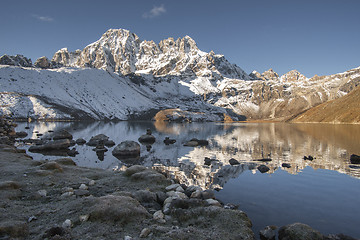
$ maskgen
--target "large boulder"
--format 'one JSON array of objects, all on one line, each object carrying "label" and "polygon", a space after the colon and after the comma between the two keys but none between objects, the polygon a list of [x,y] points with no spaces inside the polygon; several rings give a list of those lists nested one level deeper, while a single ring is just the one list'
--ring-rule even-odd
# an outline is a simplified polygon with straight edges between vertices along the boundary
[{"label": "large boulder", "polygon": [[147,133],[144,135],[140,136],[138,140],[140,143],[147,144],[153,144],[156,140],[156,139],[152,134],[152,133],[150,129],[147,129]]},{"label": "large boulder", "polygon": [[71,144],[69,139],[60,139],[58,140],[48,141],[41,145],[35,145],[30,147],[29,150],[31,152],[51,151],[58,150],[67,150],[70,146]]},{"label": "large boulder", "polygon": [[100,143],[104,143],[109,140],[109,137],[103,134],[99,134],[97,135],[92,137],[86,144],[86,145],[91,146],[96,146]]},{"label": "large boulder", "polygon": [[279,236],[278,235],[279,240],[323,240],[323,235],[319,232],[313,229],[309,226],[305,224],[301,223],[293,223],[295,224],[291,224],[281,227],[278,232]]},{"label": "large boulder", "polygon": [[60,130],[62,131],[55,132],[53,136],[53,140],[66,139],[72,140],[73,138],[73,137],[69,132],[65,130]]},{"label": "large boulder", "polygon": [[92,206],[89,220],[92,221],[113,222],[117,222],[123,224],[140,222],[151,216],[144,207],[135,199],[131,197],[125,196],[120,196],[108,195],[98,198],[91,198],[88,200]]},{"label": "large boulder", "polygon": [[114,148],[112,152],[113,155],[128,157],[135,157],[140,156],[140,146],[137,142],[131,141],[123,141]]}]

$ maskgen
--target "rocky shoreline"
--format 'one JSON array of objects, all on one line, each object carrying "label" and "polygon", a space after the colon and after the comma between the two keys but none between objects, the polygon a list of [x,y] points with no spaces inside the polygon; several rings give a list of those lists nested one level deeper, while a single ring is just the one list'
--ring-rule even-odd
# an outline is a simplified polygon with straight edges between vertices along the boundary
[{"label": "rocky shoreline", "polygon": [[[211,191],[207,191],[195,186],[187,186],[176,183],[168,179],[161,173],[143,166],[136,165],[117,171],[79,167],[69,158],[60,158],[54,161],[38,161],[27,155],[25,151],[14,147],[14,140],[17,135],[11,122],[0,118],[0,164],[1,168],[0,187],[0,239],[158,239],[255,239],[255,235],[251,229],[252,223],[245,213],[231,205],[224,205],[217,201]],[[335,235],[325,236],[304,224],[297,223],[282,227],[278,231],[278,239],[354,239],[343,235]],[[277,232],[275,227],[266,227],[261,234],[261,239],[275,239]]]}]

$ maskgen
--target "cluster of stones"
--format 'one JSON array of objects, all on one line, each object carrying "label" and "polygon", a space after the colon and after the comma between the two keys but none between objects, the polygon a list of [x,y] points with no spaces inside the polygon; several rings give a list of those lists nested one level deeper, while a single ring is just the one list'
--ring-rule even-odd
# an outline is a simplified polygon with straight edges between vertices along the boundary
[{"label": "cluster of stones", "polygon": [[7,119],[3,117],[0,117],[0,144],[12,145],[14,142],[16,135],[15,128],[17,125],[10,120]]}]

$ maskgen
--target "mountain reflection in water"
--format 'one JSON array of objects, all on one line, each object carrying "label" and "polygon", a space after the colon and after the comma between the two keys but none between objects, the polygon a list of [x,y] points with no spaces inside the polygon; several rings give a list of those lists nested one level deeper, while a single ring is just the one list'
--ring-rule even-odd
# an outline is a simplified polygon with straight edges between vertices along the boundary
[{"label": "mountain reflection in water", "polygon": [[[159,122],[121,122],[115,123],[93,122],[39,122],[31,124],[29,130],[24,129],[28,123],[19,123],[18,131],[28,131],[30,137],[35,138],[37,133],[43,133],[45,138],[48,132],[65,129],[72,133],[75,139],[82,138],[88,141],[92,136],[102,133],[108,136],[117,144],[125,140],[132,140],[136,141],[139,136],[145,133],[148,128],[152,129],[153,133],[157,140],[151,147],[141,145],[141,157],[138,163],[156,168],[177,179],[181,182],[188,185],[198,185],[205,188],[220,188],[231,178],[235,178],[244,171],[249,170],[256,171],[257,166],[264,163],[253,160],[263,158],[272,158],[271,162],[265,163],[270,169],[269,174],[281,168],[291,174],[296,174],[309,165],[314,169],[325,169],[334,170],[358,178],[360,177],[360,169],[356,166],[349,163],[350,154],[360,154],[360,137],[360,125],[302,124],[270,123],[192,123],[182,124]],[[91,147],[85,145],[81,146],[75,145],[80,154],[73,158],[76,163],[81,166],[104,168],[120,168],[124,165],[129,165],[129,161],[120,161],[111,155],[112,148],[99,159],[96,156]],[[186,147],[182,145],[192,138],[205,139],[209,140],[209,145],[201,147]],[[166,145],[162,142],[167,136],[176,139],[176,144]],[[204,165],[205,156],[216,160],[209,166]],[[51,159],[55,157],[29,153],[35,157],[43,159]],[[231,166],[228,161],[232,158],[238,160],[240,165]],[[313,161],[306,160],[302,158],[309,155],[316,157]],[[282,168],[282,163],[289,163],[292,168]]]}]

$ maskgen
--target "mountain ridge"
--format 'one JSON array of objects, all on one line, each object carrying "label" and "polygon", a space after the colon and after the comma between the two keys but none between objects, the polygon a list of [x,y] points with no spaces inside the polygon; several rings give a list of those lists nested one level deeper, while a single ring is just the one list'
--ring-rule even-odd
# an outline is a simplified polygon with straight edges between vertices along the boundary
[{"label": "mountain ridge", "polygon": [[[0,64],[6,64],[0,68],[0,83],[2,87],[0,94],[3,103],[0,107],[0,113],[25,118],[29,116],[33,118],[65,118],[74,119],[80,116],[96,119],[118,119],[125,120],[147,115],[149,119],[159,111],[169,109],[178,109],[188,116],[188,121],[197,120],[221,121],[225,119],[240,120],[267,120],[286,121],[292,119],[303,112],[325,102],[344,96],[360,85],[360,67],[348,71],[327,76],[315,76],[309,79],[294,69],[280,77],[272,68],[261,74],[255,71],[248,75],[239,67],[227,61],[225,56],[216,54],[212,51],[208,53],[201,51],[191,37],[187,36],[176,40],[172,38],[164,39],[157,44],[153,41],[143,41],[135,34],[123,29],[110,29],[103,34],[100,39],[80,50],[69,52],[67,48],[63,48],[56,52],[50,61],[44,56],[35,62],[36,68],[23,61],[25,67],[13,59],[24,59],[9,56],[0,58]],[[126,91],[139,98],[129,102],[122,98],[127,96]],[[60,91],[55,91],[47,85],[51,81]],[[105,93],[109,94],[109,98],[98,98]],[[101,81],[105,84],[98,88]],[[6,67],[13,64],[18,67]],[[121,89],[115,84],[121,84]],[[31,83],[31,88],[26,86]]]}]

